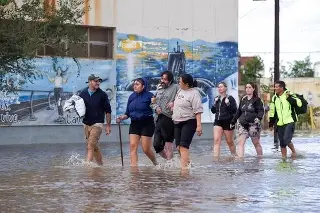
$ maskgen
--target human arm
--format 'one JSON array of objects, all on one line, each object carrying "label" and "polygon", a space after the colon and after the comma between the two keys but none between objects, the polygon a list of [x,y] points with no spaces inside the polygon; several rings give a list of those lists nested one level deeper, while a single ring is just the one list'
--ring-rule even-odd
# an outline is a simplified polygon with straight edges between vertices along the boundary
[{"label": "human arm", "polygon": [[111,111],[112,113],[111,107],[108,96],[109,95],[105,94],[104,106],[104,110],[106,114],[106,133],[108,136],[111,132]]},{"label": "human arm", "polygon": [[273,97],[270,103],[269,109],[270,107],[269,114],[269,127],[271,130],[274,126],[277,120],[277,114],[275,104],[276,97]]},{"label": "human arm", "polygon": [[119,116],[116,120],[117,123],[119,123],[124,120],[128,119],[130,117],[129,106],[133,99],[131,94],[128,99],[125,113]]},{"label": "human arm", "polygon": [[237,112],[237,107],[238,109],[236,101],[232,96],[227,97],[228,101],[229,99],[229,104],[227,104],[227,107],[230,114],[233,115]]},{"label": "human arm", "polygon": [[301,101],[295,94],[290,94],[288,91],[287,96],[287,100],[290,104],[291,106],[300,107],[302,106],[302,102]]},{"label": "human arm", "polygon": [[216,97],[214,100],[214,102],[211,108],[211,111],[213,114],[217,113],[216,106],[216,104],[219,99],[219,97]]},{"label": "human arm", "polygon": [[47,79],[48,77],[49,82],[54,83],[54,77],[50,77],[46,72]]},{"label": "human arm", "polygon": [[265,110],[264,109],[264,105],[261,99],[259,98],[255,103],[255,110],[257,114],[257,118],[255,118],[259,120],[259,123],[263,118]]},{"label": "human arm", "polygon": [[202,131],[201,118],[201,113],[197,113],[196,116],[196,120],[197,124],[196,131],[197,135],[200,136],[202,135]]},{"label": "human arm", "polygon": [[158,114],[161,114],[161,109],[159,105],[157,103],[157,92],[155,96],[154,94],[151,98],[151,102],[150,107],[151,105],[152,110]]},{"label": "human arm", "polygon": [[234,126],[237,121],[238,120],[242,113],[241,107],[242,109],[241,105],[242,107],[242,102],[241,100],[238,108],[239,109],[237,109],[235,114],[234,115],[234,116],[231,121],[231,125]]}]

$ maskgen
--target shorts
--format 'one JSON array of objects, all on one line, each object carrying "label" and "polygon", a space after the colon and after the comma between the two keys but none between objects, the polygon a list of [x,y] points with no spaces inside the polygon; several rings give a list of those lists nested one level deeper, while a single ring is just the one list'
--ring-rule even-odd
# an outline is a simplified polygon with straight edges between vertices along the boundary
[{"label": "shorts", "polygon": [[282,148],[286,148],[287,145],[291,143],[294,134],[295,128],[295,123],[291,123],[281,126],[277,126],[278,137],[280,142],[280,147]]},{"label": "shorts", "polygon": [[100,137],[102,133],[103,127],[103,123],[96,123],[90,126],[88,125],[84,125],[84,131],[88,147],[89,147],[95,150],[98,149],[97,143],[99,142]]},{"label": "shorts", "polygon": [[196,119],[191,119],[189,120],[180,122],[176,124],[174,124],[174,134],[176,146],[181,146],[187,149],[189,149],[191,143],[194,135],[196,131],[197,123]]},{"label": "shorts", "polygon": [[132,120],[129,129],[129,134],[132,134],[141,136],[152,137],[154,133],[155,127],[154,121],[153,117],[149,117],[151,118],[148,118],[140,120]]},{"label": "shorts", "polygon": [[235,127],[230,128],[231,120],[232,119],[229,119],[225,120],[215,120],[214,122],[214,126],[218,126],[222,127],[223,131],[224,130],[230,131],[235,129]]},{"label": "shorts", "polygon": [[261,124],[259,123],[252,123],[250,124],[246,127],[239,123],[238,124],[238,132],[239,136],[245,135],[246,139],[250,137],[252,140],[256,139],[260,139],[261,129]]},{"label": "shorts", "polygon": [[164,147],[166,142],[173,142],[174,138],[174,124],[172,118],[166,116],[162,114],[160,114],[156,122],[155,127],[154,138],[153,145],[156,152],[157,153],[163,151]]}]

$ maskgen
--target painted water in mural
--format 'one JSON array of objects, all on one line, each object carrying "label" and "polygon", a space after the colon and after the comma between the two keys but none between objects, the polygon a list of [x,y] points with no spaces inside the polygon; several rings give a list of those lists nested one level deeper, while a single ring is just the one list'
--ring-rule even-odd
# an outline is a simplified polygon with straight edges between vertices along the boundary
[{"label": "painted water in mural", "polygon": [[117,115],[124,113],[128,98],[132,91],[132,83],[134,79],[142,76],[148,78],[149,90],[154,93],[159,80],[161,72],[167,70],[173,72],[176,81],[180,73],[188,73],[195,77],[198,82],[199,90],[202,96],[202,100],[204,108],[204,113],[202,117],[203,122],[214,122],[214,117],[210,110],[217,90],[216,86],[218,82],[224,81],[228,86],[228,93],[238,99],[238,46],[237,42],[226,42],[212,43],[200,40],[188,42],[178,39],[150,39],[142,36],[117,33],[118,40],[117,47],[117,61],[116,65],[117,77]]},{"label": "painted water in mural", "polygon": [[[20,125],[74,125],[81,124],[82,120],[74,113],[69,113],[63,112],[62,108],[65,100],[78,93],[87,87],[87,78],[92,73],[100,76],[103,80],[100,87],[107,93],[111,102],[113,112],[115,115],[115,93],[116,77],[113,66],[113,61],[109,60],[78,59],[79,67],[72,58],[59,58],[56,60],[44,57],[36,60],[35,63],[40,76],[31,82],[26,81],[13,93],[3,92],[0,95],[0,125],[9,125],[13,126]],[[19,80],[19,76],[15,76],[9,79],[12,83]]]},{"label": "painted water in mural", "polygon": [[[216,84],[221,81],[225,81],[228,86],[228,93],[237,99],[238,95],[238,59],[237,54],[238,46],[236,42],[228,42],[212,43],[199,40],[188,42],[178,39],[151,39],[139,36],[117,33],[117,60],[109,60],[78,59],[80,67],[70,58],[59,58],[55,60],[49,57],[36,59],[36,67],[41,76],[31,82],[26,81],[13,93],[1,92],[0,97],[0,125],[77,125],[82,123],[81,119],[75,114],[63,112],[62,108],[64,101],[86,88],[87,77],[92,73],[100,76],[103,80],[101,87],[108,94],[112,108],[112,122],[115,123],[115,116],[124,113],[128,98],[132,91],[132,81],[138,77],[146,77],[149,82],[149,91],[154,92],[159,81],[161,72],[167,70],[172,71],[176,81],[181,73],[189,73],[197,79],[204,107],[203,122],[214,122],[214,116],[210,111],[217,90]],[[19,76],[10,77],[8,82],[12,84],[19,80]]]}]

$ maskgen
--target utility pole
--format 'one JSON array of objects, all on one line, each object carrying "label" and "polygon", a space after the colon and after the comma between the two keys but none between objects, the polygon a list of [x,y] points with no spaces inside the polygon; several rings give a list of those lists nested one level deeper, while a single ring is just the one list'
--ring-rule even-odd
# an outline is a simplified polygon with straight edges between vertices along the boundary
[{"label": "utility pole", "polygon": [[[280,79],[280,40],[279,25],[280,5],[280,0],[275,0],[274,17],[274,83]],[[274,133],[274,145],[277,150],[279,145],[277,131],[275,124]],[[267,1],[265,0],[252,0],[255,1]]]},{"label": "utility pole", "polygon": [[280,78],[280,42],[279,23],[280,5],[280,0],[275,0],[275,11],[274,18],[275,16],[274,31],[274,82],[278,81]]},{"label": "utility pole", "polygon": [[[275,20],[274,25],[274,83],[280,79],[280,41],[279,24],[280,6],[280,0],[275,0],[275,5],[274,12],[275,12],[274,16]],[[279,140],[277,132],[277,127],[275,123],[274,134],[274,146],[277,150],[279,146]]]}]

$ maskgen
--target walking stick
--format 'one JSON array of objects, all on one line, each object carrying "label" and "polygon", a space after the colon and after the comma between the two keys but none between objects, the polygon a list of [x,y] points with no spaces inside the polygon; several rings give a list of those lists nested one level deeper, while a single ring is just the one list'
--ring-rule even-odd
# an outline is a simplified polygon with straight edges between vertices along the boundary
[{"label": "walking stick", "polygon": [[121,126],[119,121],[118,126],[119,133],[120,145],[121,156],[121,160],[122,166],[124,166],[123,159],[123,152],[122,145],[122,141]]}]

